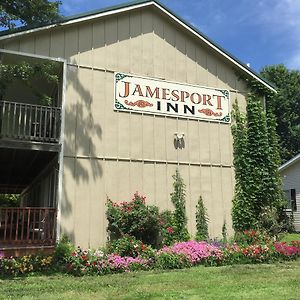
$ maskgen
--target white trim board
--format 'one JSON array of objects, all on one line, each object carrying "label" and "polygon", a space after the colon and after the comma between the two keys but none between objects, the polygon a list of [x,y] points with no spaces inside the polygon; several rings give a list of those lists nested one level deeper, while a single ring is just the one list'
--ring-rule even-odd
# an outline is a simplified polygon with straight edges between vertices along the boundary
[{"label": "white trim board", "polygon": [[279,172],[280,172],[286,169],[292,165],[300,160],[300,153],[294,157],[279,167]]}]

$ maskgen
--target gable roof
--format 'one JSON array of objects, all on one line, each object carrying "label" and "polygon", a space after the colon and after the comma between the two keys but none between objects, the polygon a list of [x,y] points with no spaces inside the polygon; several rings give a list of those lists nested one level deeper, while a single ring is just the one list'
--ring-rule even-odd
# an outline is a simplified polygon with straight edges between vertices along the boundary
[{"label": "gable roof", "polygon": [[139,8],[150,6],[154,6],[163,12],[202,41],[206,43],[209,47],[213,49],[240,69],[255,79],[274,92],[276,92],[275,86],[270,83],[249,67],[206,36],[195,27],[177,15],[157,0],[137,0],[127,3],[108,7],[103,9],[90,11],[86,13],[74,15],[69,17],[63,17],[61,20],[43,25],[32,27],[25,26],[18,28],[13,32],[7,30],[0,32],[0,41],[40,31],[45,30],[59,26],[63,26],[81,22],[102,17],[132,10]]},{"label": "gable roof", "polygon": [[294,157],[279,167],[279,170],[280,172],[286,169],[294,164],[299,161],[300,161],[300,153]]}]

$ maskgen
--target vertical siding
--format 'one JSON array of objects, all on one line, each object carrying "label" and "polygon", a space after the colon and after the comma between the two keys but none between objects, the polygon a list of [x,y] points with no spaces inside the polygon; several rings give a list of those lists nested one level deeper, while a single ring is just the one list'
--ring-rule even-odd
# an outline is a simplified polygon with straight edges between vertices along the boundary
[{"label": "vertical siding", "polygon": [[[211,237],[220,236],[222,226],[225,220],[230,233],[231,227],[231,205],[234,178],[232,166],[232,138],[229,125],[195,120],[117,112],[113,111],[113,101],[114,93],[113,72],[118,71],[159,78],[168,80],[229,89],[231,94],[231,103],[237,99],[242,109],[245,110],[245,86],[238,81],[233,69],[220,56],[213,53],[206,46],[160,15],[148,9],[134,11],[122,15],[51,30],[39,34],[17,39],[4,45],[6,49],[25,51],[31,53],[66,58],[68,62],[66,100],[64,191],[64,202],[62,212],[62,230],[71,236],[76,243],[85,246],[96,246],[104,243],[106,238],[105,204],[107,196],[116,201],[127,201],[134,192],[138,191],[146,195],[150,203],[159,205],[161,209],[172,209],[170,194],[172,190],[172,176],[178,166],[187,186],[187,209],[190,233],[195,234],[195,206],[201,194],[210,217],[209,230]],[[173,143],[174,132],[185,133],[185,148],[176,150]]]},{"label": "vertical siding", "polygon": [[292,165],[285,170],[284,169],[281,173],[283,180],[283,189],[286,190],[295,189],[296,191],[296,199],[297,211],[293,212],[295,229],[296,231],[300,231],[300,163],[298,160],[298,162]]}]

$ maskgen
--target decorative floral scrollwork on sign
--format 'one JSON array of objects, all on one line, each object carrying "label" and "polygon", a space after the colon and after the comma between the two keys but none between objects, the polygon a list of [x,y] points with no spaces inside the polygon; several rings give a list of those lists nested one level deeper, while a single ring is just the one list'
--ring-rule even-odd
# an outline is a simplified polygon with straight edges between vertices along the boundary
[{"label": "decorative floral scrollwork on sign", "polygon": [[227,90],[220,90],[221,93],[228,99],[229,99],[229,91]]},{"label": "decorative floral scrollwork on sign", "polygon": [[222,116],[222,112],[213,112],[211,109],[207,108],[205,109],[198,110],[199,112],[205,114],[207,116],[214,116],[218,117]]},{"label": "decorative floral scrollwork on sign", "polygon": [[130,108],[125,107],[125,106],[116,100],[115,101],[115,108],[117,109],[121,109],[130,110]]},{"label": "decorative floral scrollwork on sign", "polygon": [[227,115],[225,117],[221,119],[221,121],[229,123],[230,121],[230,117],[231,116]]},{"label": "decorative floral scrollwork on sign", "polygon": [[132,106],[136,106],[140,108],[151,107],[153,106],[153,104],[148,102],[149,101],[141,100],[140,100],[133,102],[126,100],[124,101],[126,105]]},{"label": "decorative floral scrollwork on sign", "polygon": [[121,73],[117,73],[115,76],[116,82],[117,82],[125,78],[125,77],[129,77],[130,76]]}]

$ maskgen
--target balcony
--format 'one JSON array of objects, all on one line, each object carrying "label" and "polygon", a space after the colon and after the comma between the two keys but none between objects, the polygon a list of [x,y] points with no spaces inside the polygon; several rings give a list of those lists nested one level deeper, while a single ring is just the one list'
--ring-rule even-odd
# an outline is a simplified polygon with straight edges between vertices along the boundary
[{"label": "balcony", "polygon": [[30,104],[6,101],[0,101],[0,139],[25,141],[45,143],[59,143],[61,120],[61,108]]}]

